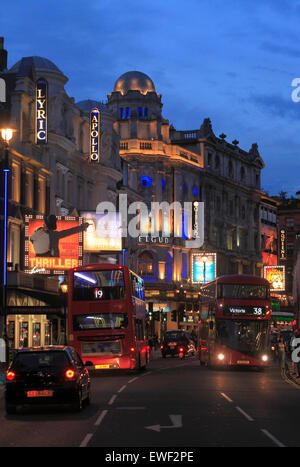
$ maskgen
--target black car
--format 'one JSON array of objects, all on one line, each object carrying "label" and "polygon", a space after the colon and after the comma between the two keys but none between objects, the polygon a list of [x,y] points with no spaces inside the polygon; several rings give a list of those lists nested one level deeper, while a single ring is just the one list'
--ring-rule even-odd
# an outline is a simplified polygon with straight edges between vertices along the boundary
[{"label": "black car", "polygon": [[163,358],[166,358],[167,355],[176,356],[174,355],[179,355],[179,350],[183,348],[183,355],[186,356],[190,355],[194,355],[196,350],[195,345],[191,337],[187,331],[181,330],[176,330],[174,331],[169,331],[165,332],[163,340],[161,347],[161,353]]},{"label": "black car", "polygon": [[18,351],[6,374],[5,400],[6,410],[7,414],[12,414],[16,412],[17,406],[44,404],[70,404],[73,410],[78,411],[82,409],[84,403],[89,404],[90,400],[90,376],[81,359],[77,352],[72,347],[66,346],[48,346],[50,347],[32,348],[25,349]]}]

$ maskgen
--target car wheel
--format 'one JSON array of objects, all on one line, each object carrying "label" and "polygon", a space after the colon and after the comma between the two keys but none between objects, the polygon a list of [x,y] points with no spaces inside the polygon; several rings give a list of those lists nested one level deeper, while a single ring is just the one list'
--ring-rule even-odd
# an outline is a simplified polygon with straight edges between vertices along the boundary
[{"label": "car wheel", "polygon": [[9,415],[15,414],[16,412],[17,407],[15,405],[11,404],[6,404],[6,413]]}]

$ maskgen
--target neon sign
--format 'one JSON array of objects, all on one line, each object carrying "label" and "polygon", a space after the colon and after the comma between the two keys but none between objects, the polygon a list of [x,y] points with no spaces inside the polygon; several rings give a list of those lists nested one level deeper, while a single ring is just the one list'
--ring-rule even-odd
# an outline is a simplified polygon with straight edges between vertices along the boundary
[{"label": "neon sign", "polygon": [[35,136],[36,144],[47,144],[47,100],[48,82],[43,78],[41,78],[36,81],[36,98],[35,103],[36,125],[36,129]]},{"label": "neon sign", "polygon": [[100,159],[100,112],[98,108],[93,108],[90,113],[90,162],[94,162],[99,163]]}]

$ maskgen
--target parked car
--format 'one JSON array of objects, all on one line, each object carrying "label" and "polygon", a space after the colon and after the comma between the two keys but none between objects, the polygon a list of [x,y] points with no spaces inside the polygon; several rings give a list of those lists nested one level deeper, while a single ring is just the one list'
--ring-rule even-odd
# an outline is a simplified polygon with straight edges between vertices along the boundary
[{"label": "parked car", "polygon": [[72,347],[66,346],[48,346],[50,347],[31,348],[19,350],[9,367],[6,373],[5,402],[7,414],[12,414],[16,412],[17,406],[45,404],[70,404],[73,410],[78,411],[82,409],[83,403],[90,404],[90,376],[79,355]]},{"label": "parked car", "polygon": [[[194,342],[188,332],[183,330],[176,330],[174,331],[167,331],[164,335],[163,341],[161,347],[161,353],[163,358],[166,358],[167,355],[175,356],[181,354],[184,356],[194,355],[196,351]],[[180,349],[184,349],[181,352]]]}]

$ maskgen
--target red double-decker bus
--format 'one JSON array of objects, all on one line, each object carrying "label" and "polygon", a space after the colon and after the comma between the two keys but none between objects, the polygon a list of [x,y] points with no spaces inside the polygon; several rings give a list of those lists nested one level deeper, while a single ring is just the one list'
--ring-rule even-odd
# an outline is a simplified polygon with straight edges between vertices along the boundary
[{"label": "red double-decker bus", "polygon": [[269,360],[269,338],[271,318],[270,285],[266,279],[250,275],[229,275],[220,277],[200,288],[198,352],[200,363],[211,367],[221,365],[267,367]]},{"label": "red double-decker bus", "polygon": [[68,310],[68,343],[74,347],[80,355],[83,361],[92,368],[97,370],[108,369],[138,369],[145,368],[149,360],[149,348],[145,334],[145,327],[146,309],[143,280],[133,272],[124,266],[108,264],[96,264],[74,268],[69,271]]}]

